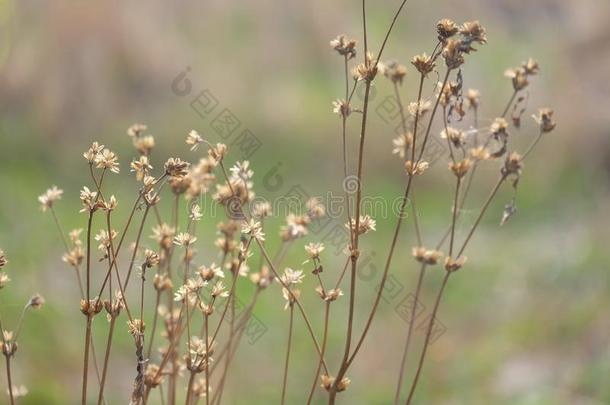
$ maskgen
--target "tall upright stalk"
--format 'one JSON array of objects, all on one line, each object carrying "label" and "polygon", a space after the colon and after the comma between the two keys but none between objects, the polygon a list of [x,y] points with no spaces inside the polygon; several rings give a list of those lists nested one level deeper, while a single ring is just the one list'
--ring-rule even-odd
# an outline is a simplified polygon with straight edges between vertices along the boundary
[{"label": "tall upright stalk", "polygon": [[281,405],[285,404],[286,393],[288,376],[289,363],[291,350],[292,346],[293,324],[294,318],[294,306],[290,304],[289,318],[288,337],[284,368],[283,375],[282,384],[281,401]]}]

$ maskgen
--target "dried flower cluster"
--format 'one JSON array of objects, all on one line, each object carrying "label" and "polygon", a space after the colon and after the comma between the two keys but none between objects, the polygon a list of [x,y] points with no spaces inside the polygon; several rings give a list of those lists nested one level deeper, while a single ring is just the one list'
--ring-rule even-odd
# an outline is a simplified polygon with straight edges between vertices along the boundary
[{"label": "dried flower cluster", "polygon": [[[522,91],[539,71],[538,64],[531,59],[509,72],[513,92],[506,108],[485,128],[479,125],[478,115],[483,105],[480,91],[463,87],[474,48],[487,43],[486,30],[477,20],[460,24],[444,18],[437,24],[430,52],[414,56],[410,65],[382,61],[385,45],[395,23],[391,23],[384,41],[375,54],[368,49],[366,36],[362,53],[356,41],[339,34],[329,45],[343,60],[345,75],[345,95],[333,102],[333,110],[340,118],[344,175],[357,177],[356,192],[346,194],[344,265],[338,270],[326,260],[324,243],[308,240],[300,254],[306,261],[284,266],[287,250],[309,236],[313,225],[327,214],[320,199],[309,199],[303,212],[291,212],[276,234],[264,219],[273,215],[270,203],[255,199],[254,172],[249,160],[228,164],[229,150],[225,144],[208,142],[203,134],[194,130],[186,134],[186,148],[199,155],[194,161],[173,156],[157,169],[151,164],[155,140],[144,124],[135,124],[126,131],[136,152],[129,166],[138,187],[131,200],[123,204],[112,192],[110,176],[121,173],[118,155],[96,141],[83,153],[91,177],[79,192],[83,226],[66,234],[56,221],[66,248],[62,258],[74,271],[81,294],[79,306],[84,322],[82,404],[87,404],[94,394],[98,404],[103,403],[114,334],[128,332],[134,340],[133,390],[125,395],[132,404],[147,404],[153,391],[158,391],[170,405],[184,394],[186,404],[220,404],[231,375],[231,366],[260,294],[275,294],[287,318],[287,349],[282,379],[281,404],[286,403],[295,318],[303,318],[317,363],[306,403],[311,404],[315,395],[327,395],[329,404],[335,404],[338,393],[365,382],[349,380],[348,373],[365,341],[376,314],[392,264],[407,209],[412,209],[416,220],[417,190],[435,168],[426,160],[431,137],[438,135],[446,145],[446,166],[452,182],[446,201],[451,208],[445,235],[438,243],[423,240],[416,221],[417,245],[412,248],[413,263],[420,269],[415,301],[419,300],[426,269],[440,264],[444,271],[415,375],[408,388],[407,404],[411,404],[426,356],[434,320],[450,276],[466,266],[464,252],[501,186],[510,180],[515,194],[524,169],[524,161],[543,135],[555,129],[553,110],[542,108],[534,118],[539,133],[523,153],[516,152],[511,132],[519,129],[518,120],[505,118]],[[376,238],[377,222],[362,206],[363,180],[370,88],[385,77],[394,88],[401,119],[401,133],[392,141],[393,153],[399,157],[404,184],[403,197],[373,305],[358,301],[357,270],[363,253],[362,238]],[[494,171],[498,178],[486,200],[472,205],[480,208],[464,239],[458,242],[456,225],[480,170]],[[212,243],[197,234],[197,222],[209,220],[198,203],[202,195],[209,195],[227,214],[217,225],[217,237]],[[331,319],[331,306],[347,305],[345,347],[328,347],[329,328],[341,322]],[[92,361],[94,319],[104,311],[109,324],[102,358]],[[325,309],[322,335],[312,325],[302,300],[312,294]],[[413,326],[410,322],[393,403],[400,403]],[[419,76],[417,98],[405,104],[401,97],[404,78],[410,73]],[[63,192],[54,186],[38,198],[43,210],[52,213]],[[3,350],[8,360],[17,348],[11,333],[4,333]],[[238,285],[249,283],[254,292],[248,297],[238,297]],[[266,243],[275,236],[281,246],[274,255],[269,254]],[[514,195],[501,220],[504,224],[516,210]],[[359,120],[360,134],[349,134],[347,120]],[[113,224],[117,212],[124,209],[128,220],[120,226]],[[98,365],[99,385],[88,380],[90,370]],[[347,142],[358,140],[356,156],[348,156]],[[26,307],[38,308],[44,300],[33,297]],[[363,102],[353,100],[356,88],[364,90]],[[161,206],[166,203],[172,214],[165,220]],[[9,279],[0,272],[0,289]],[[341,358],[333,370],[330,359]],[[313,278],[315,289],[303,281]],[[366,319],[360,328],[354,320]],[[7,264],[2,253],[0,266]],[[135,231],[134,241],[126,240]],[[442,82],[430,81],[438,75]],[[362,62],[353,62],[361,54]],[[244,309],[237,315],[237,305]]]}]

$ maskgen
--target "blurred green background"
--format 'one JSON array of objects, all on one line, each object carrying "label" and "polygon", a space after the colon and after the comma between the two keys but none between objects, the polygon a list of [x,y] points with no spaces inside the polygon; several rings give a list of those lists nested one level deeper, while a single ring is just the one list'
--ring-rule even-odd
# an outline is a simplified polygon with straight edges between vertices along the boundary
[{"label": "blurred green background", "polygon": [[[361,39],[360,2],[340,0],[280,1],[127,2],[19,1],[1,0],[0,5],[0,196],[0,245],[10,260],[7,270],[13,282],[0,292],[0,309],[4,323],[14,325],[23,304],[34,291],[44,294],[49,305],[28,315],[14,366],[15,384],[25,384],[30,392],[20,404],[79,403],[84,319],[77,309],[79,296],[72,273],[60,260],[61,246],[50,216],[40,213],[36,197],[54,183],[66,191],[56,209],[66,229],[86,226],[83,214],[79,215],[78,189],[89,181],[81,153],[96,139],[118,152],[124,173],[109,180],[126,216],[134,190],[134,180],[127,173],[133,151],[124,130],[134,122],[145,122],[158,143],[152,165],[158,168],[169,155],[190,156],[183,139],[191,128],[210,140],[221,141],[210,124],[215,114],[202,118],[189,104],[204,89],[218,101],[217,112],[226,107],[262,144],[251,158],[259,194],[272,200],[299,185],[311,195],[341,192],[340,127],[330,102],[343,94],[342,61],[327,45],[340,32]],[[605,0],[410,0],[396,26],[384,56],[407,64],[411,57],[434,47],[436,21],[445,16],[459,21],[480,19],[488,31],[489,43],[466,60],[463,86],[479,88],[482,94],[481,121],[486,126],[501,110],[512,91],[503,71],[532,56],[540,62],[541,72],[529,88],[529,108],[521,131],[513,130],[515,145],[523,149],[537,129],[529,116],[538,106],[553,106],[559,126],[538,147],[535,158],[527,162],[518,197],[518,214],[501,229],[497,224],[511,193],[507,186],[495,201],[468,251],[468,265],[451,280],[438,316],[447,330],[431,347],[415,402],[419,404],[610,404],[610,350],[609,209],[610,144],[609,132],[610,4]],[[395,309],[414,288],[416,267],[409,253],[414,243],[411,220],[407,220],[391,272],[395,294],[382,305],[361,353],[349,373],[353,385],[338,398],[345,404],[391,404],[406,324]],[[225,404],[266,404],[279,402],[287,318],[277,286],[267,291],[254,313],[269,330],[253,344],[243,343],[231,372]],[[396,121],[388,123],[377,114],[371,114],[365,171],[365,194],[392,200],[401,195],[402,168],[398,159],[390,156]],[[443,163],[435,164],[417,199],[426,238],[432,246],[450,219],[452,180]],[[364,251],[371,253],[370,272],[360,279],[356,332],[360,331],[374,296],[395,218],[378,218],[377,233],[364,241]],[[107,388],[109,404],[125,403],[135,372],[133,344],[125,328],[120,328]],[[316,360],[300,318],[288,389],[289,403],[301,404],[309,388]],[[376,51],[399,1],[381,0],[369,3],[370,47]],[[347,297],[332,309],[329,361],[336,369],[342,353]],[[459,223],[459,236],[463,238],[496,174],[493,170],[482,176]],[[309,276],[302,292],[317,332],[322,333],[322,308],[313,291],[314,281]],[[443,273],[439,267],[429,271],[423,303],[429,309]],[[324,256],[325,276],[334,280],[344,259],[327,249]],[[381,76],[375,85],[372,106],[377,108],[393,89]],[[417,75],[411,67],[401,93],[405,100],[414,101]],[[188,95],[177,94],[171,83],[186,69],[191,88]],[[298,269],[305,258],[300,239],[284,263]],[[204,219],[199,238],[206,243],[214,239],[214,221]],[[96,319],[96,342],[101,351],[105,334],[104,318]],[[214,252],[201,246],[199,262],[214,261]],[[423,337],[419,332],[410,358],[412,366]],[[276,251],[275,231],[269,231],[269,250]],[[357,140],[357,120],[352,121],[349,138]],[[253,289],[244,282],[239,292],[246,298]],[[271,188],[264,175],[282,178]],[[242,158],[235,149],[230,159]],[[7,387],[2,372],[1,391]]]}]

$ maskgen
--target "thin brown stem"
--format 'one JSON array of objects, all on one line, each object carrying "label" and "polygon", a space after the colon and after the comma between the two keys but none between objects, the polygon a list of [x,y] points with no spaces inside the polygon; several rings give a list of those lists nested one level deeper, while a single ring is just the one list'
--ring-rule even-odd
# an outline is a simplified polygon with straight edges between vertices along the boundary
[{"label": "thin brown stem", "polygon": [[[432,124],[436,114],[439,105],[442,92],[446,85],[448,81],[451,71],[451,69],[447,69],[446,73],[441,86],[439,95],[436,99],[433,109],[431,113],[429,122],[428,123],[422,144],[418,157],[417,162],[421,161],[423,155],[427,144],[432,127]],[[419,111],[420,105],[418,104],[417,108]],[[415,144],[415,138],[414,140],[414,146]]]},{"label": "thin brown stem", "polygon": [[191,399],[192,397],[192,389],[195,378],[196,373],[193,371],[191,371],[190,374],[187,386],[187,394],[185,402],[185,405],[190,405],[192,401]]},{"label": "thin brown stem", "polygon": [[290,355],[291,351],[293,330],[294,310],[294,305],[291,303],[290,308],[288,336],[288,338],[285,361],[283,376],[283,380],[281,398],[281,405],[285,404],[286,391],[287,385],[288,374]]},{"label": "thin brown stem", "polygon": [[346,371],[355,358],[363,343],[370,328],[381,298],[381,295],[384,289],[390,267],[400,231],[402,222],[404,217],[405,209],[413,180],[413,176],[409,176],[409,177],[403,198],[401,204],[400,210],[389,251],[381,281],[374,303],[360,338],[354,350],[347,363]]},{"label": "thin brown stem", "polygon": [[521,160],[523,160],[528,156],[538,143],[542,137],[543,133],[541,130],[538,134],[538,135],[530,144],[526,150],[523,154]]},{"label": "thin brown stem", "polygon": [[351,260],[349,257],[348,257],[342,270],[335,286],[335,289],[339,288],[341,284],[348,267]]},{"label": "thin brown stem", "polygon": [[141,238],[145,224],[148,213],[150,209],[150,205],[146,205],[140,225],[136,238],[134,247],[132,255],[127,273],[124,284],[123,289],[126,290],[129,282],[133,267],[134,267],[135,260],[138,250]]},{"label": "thin brown stem", "polygon": [[[407,1],[408,0],[403,0],[401,4],[395,14],[388,30],[381,45],[380,50],[377,57],[377,61],[375,66],[377,66],[377,64],[381,58],[387,42],[398,17]],[[364,11],[364,3],[363,5],[363,13]],[[366,35],[365,33],[365,37],[366,39]]]},{"label": "thin brown stem", "polygon": [[[311,323],[303,306],[299,299],[288,288],[286,284],[282,279],[277,271],[261,241],[255,239],[258,245],[260,250],[271,269],[275,277],[282,286],[283,288],[287,289],[291,299],[297,306],[306,324],[308,330],[318,354],[321,355],[321,349],[319,345],[312,327]],[[328,370],[326,363],[323,358],[323,366],[326,373]]]},{"label": "thin brown stem", "polygon": [[150,359],[151,354],[155,335],[158,321],[158,310],[160,303],[161,295],[161,291],[157,291],[154,315],[153,316],[153,322],[151,331],[150,336],[149,346],[147,352],[147,358]]},{"label": "thin brown stem", "polygon": [[451,257],[453,253],[454,242],[455,238],[455,234],[456,222],[458,214],[458,210],[459,196],[461,181],[461,177],[457,177],[455,191],[454,200],[452,210],[452,217],[451,228],[449,248],[449,256]]},{"label": "thin brown stem", "polygon": [[506,180],[506,175],[502,174],[500,177],[484,204],[477,218],[472,226],[457,255],[459,258],[463,253],[485,213],[491,202],[502,184]]},{"label": "thin brown stem", "polygon": [[111,315],[110,323],[107,341],[105,354],[103,367],[102,372],[98,397],[98,405],[101,405],[103,402],[103,394],[105,386],[106,379],[111,349],[116,319],[115,315]]},{"label": "thin brown stem", "polygon": [[411,309],[407,333],[401,361],[397,385],[394,400],[394,405],[399,404],[403,379],[412,336],[413,326],[414,326],[417,308],[422,285],[426,269],[426,264],[422,263],[419,274],[413,303]]},{"label": "thin brown stem", "polygon": [[9,394],[10,403],[11,405],[15,405],[15,402],[13,392],[13,388],[12,381],[10,355],[5,354],[5,358],[7,378],[8,388],[7,390]]},{"label": "thin brown stem", "polygon": [[426,353],[429,346],[430,341],[434,324],[442,296],[450,276],[452,272],[446,272],[442,282],[441,287],[437,295],[434,306],[427,329],[423,348],[420,357],[417,370],[412,384],[410,390],[406,403],[408,405],[411,403],[423,366]]},{"label": "thin brown stem", "polygon": [[322,348],[317,367],[316,372],[313,379],[312,387],[311,387],[307,402],[307,405],[310,405],[314,395],[316,388],[318,384],[318,377],[319,377],[322,365],[322,361],[326,348],[327,339],[328,331],[329,313],[330,309],[330,302],[327,301],[325,304],[324,327],[322,343]]},{"label": "thin brown stem", "polygon": [[86,405],[87,403],[88,364],[89,360],[89,350],[91,339],[91,330],[92,318],[90,315],[86,315],[87,319],[86,324],[86,329],[84,351],[83,369],[82,386],[82,392],[81,401],[82,405]]},{"label": "thin brown stem", "polygon": [[501,117],[503,118],[506,117],[506,116],[518,93],[519,92],[515,90],[509,100],[503,112]]},{"label": "thin brown stem", "polygon": [[225,303],[225,305],[219,321],[215,330],[212,336],[212,341],[216,340],[216,338],[225,319],[227,313],[230,306],[230,302],[235,293],[237,281],[239,277],[239,271],[243,262],[243,259],[247,253],[249,249],[250,245],[252,241],[252,238],[250,238],[247,243],[245,249],[245,254],[240,257],[236,270],[236,274],[234,276],[229,294]]},{"label": "thin brown stem", "polygon": [[204,336],[206,344],[206,357],[205,378],[205,389],[206,405],[209,405],[209,385],[210,373],[209,344],[209,315],[205,313],[204,322],[204,330],[205,328]]}]

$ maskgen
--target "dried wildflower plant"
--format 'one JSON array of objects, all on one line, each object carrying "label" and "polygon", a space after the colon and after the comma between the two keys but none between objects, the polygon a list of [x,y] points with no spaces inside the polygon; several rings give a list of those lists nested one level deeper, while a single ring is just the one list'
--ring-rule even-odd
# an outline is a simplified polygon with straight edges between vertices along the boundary
[{"label": "dried wildflower plant", "polygon": [[[398,369],[394,403],[404,402],[402,393],[407,389],[406,405],[412,402],[422,371],[435,319],[450,276],[467,265],[465,250],[501,187],[509,181],[515,194],[525,161],[541,138],[556,128],[552,110],[543,107],[534,117],[539,133],[521,154],[513,149],[511,132],[517,130],[515,116],[512,121],[505,119],[540,68],[532,59],[507,73],[513,91],[506,106],[488,128],[480,127],[481,91],[462,88],[475,50],[487,43],[486,30],[477,20],[460,24],[442,18],[431,33],[430,51],[414,56],[409,64],[381,61],[394,25],[406,2],[402,0],[379,48],[371,52],[366,31],[366,6],[363,0],[364,33],[361,50],[357,41],[340,34],[329,45],[343,60],[345,93],[333,102],[333,110],[340,118],[341,158],[345,177],[356,177],[355,193],[345,195],[345,227],[349,237],[344,265],[339,270],[327,268],[323,243],[310,240],[301,252],[305,262],[284,267],[285,252],[310,234],[311,223],[326,215],[324,207],[316,198],[308,201],[306,213],[289,213],[278,235],[268,229],[265,219],[272,215],[271,204],[255,200],[251,162],[227,163],[229,149],[223,144],[211,144],[195,129],[186,135],[185,148],[198,156],[194,162],[172,156],[159,168],[150,164],[155,142],[145,125],[135,124],[126,131],[137,151],[129,166],[138,186],[132,201],[123,202],[114,197],[108,185],[110,176],[126,175],[116,154],[96,141],[83,154],[90,178],[79,194],[83,227],[65,234],[53,209],[63,192],[54,186],[39,198],[43,211],[51,212],[65,248],[62,260],[74,270],[81,297],[79,308],[84,317],[82,404],[90,403],[94,394],[98,404],[103,404],[113,338],[118,328],[128,332],[134,340],[133,391],[124,394],[132,404],[147,404],[154,390],[159,392],[165,403],[174,404],[185,391],[185,404],[220,404],[231,374],[231,366],[259,296],[269,290],[276,296],[286,313],[287,339],[279,399],[284,405],[289,387],[290,362],[296,318],[303,319],[317,360],[308,390],[307,405],[318,395],[327,395],[328,404],[335,404],[339,393],[365,382],[349,380],[348,373],[363,346],[375,318],[393,260],[409,201],[418,244],[412,247],[413,263],[419,270],[414,301],[418,303],[427,269],[440,264],[444,270],[412,381],[406,382],[404,373],[413,336],[413,315],[404,333],[405,343]],[[362,253],[361,238],[376,238],[376,220],[362,211],[363,178],[371,86],[384,77],[391,83],[401,115],[401,134],[392,142],[393,152],[402,162],[404,181],[401,206],[384,261],[382,278],[371,307],[357,298],[357,271]],[[416,210],[417,188],[430,175],[430,164],[424,159],[434,130],[447,142],[447,166],[453,183],[446,200],[451,207],[444,236],[436,243],[423,239]],[[197,236],[197,222],[207,220],[197,200],[206,193],[229,214],[217,224],[218,238],[206,248],[216,250],[216,257],[199,257],[197,248],[208,241]],[[331,306],[347,305],[344,347],[328,348],[329,328],[342,320],[331,321]],[[483,203],[471,203],[467,197],[481,170],[497,172],[497,179]],[[93,319],[105,311],[108,324],[103,359],[96,360],[92,337]],[[316,333],[301,298],[316,295],[325,311],[321,334]],[[455,227],[466,203],[481,207],[464,240],[459,240]],[[402,100],[404,77],[412,73],[419,77],[415,100]],[[355,156],[348,156],[348,120],[360,121]],[[238,316],[238,284],[252,283],[255,291]],[[504,224],[516,210],[514,194],[501,219]],[[280,243],[279,252],[270,255],[265,241],[275,237]],[[113,226],[116,211],[125,209],[128,214],[125,224]],[[93,366],[98,376],[95,393],[88,377]],[[314,278],[315,290],[304,289],[303,278]],[[165,220],[159,207],[167,202],[172,215]],[[363,88],[363,102],[353,100],[357,88]],[[365,321],[360,328],[354,322],[358,309]],[[181,204],[185,204],[189,214],[180,218]],[[145,306],[146,298],[155,301],[155,307]],[[127,239],[133,229],[136,238],[130,243]],[[41,301],[32,299],[29,306],[34,308]],[[9,335],[3,347],[13,343]],[[334,366],[328,359],[340,358]],[[431,80],[441,76],[441,83]]]},{"label": "dried wildflower plant", "polygon": [[[5,359],[7,382],[7,393],[9,397],[9,401],[11,405],[16,404],[16,398],[22,397],[26,395],[28,391],[24,385],[13,385],[12,374],[12,361],[15,357],[18,349],[18,341],[27,312],[31,309],[36,310],[41,308],[45,302],[44,298],[38,294],[33,294],[22,308],[17,324],[14,330],[7,329],[5,321],[4,314],[0,314],[0,349]],[[5,289],[11,280],[5,270],[8,264],[8,260],[3,250],[0,248],[0,293]],[[52,206],[53,202],[61,198],[61,191],[55,187],[51,187],[40,199],[43,208]]]}]

